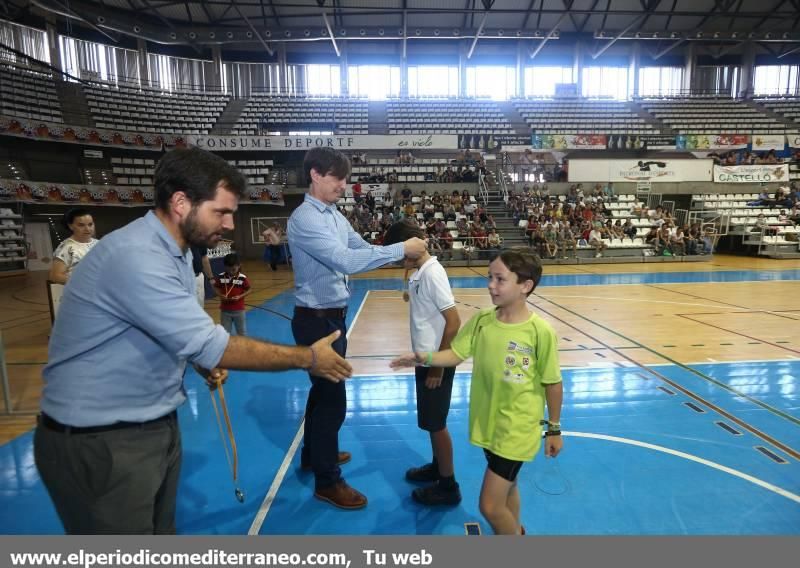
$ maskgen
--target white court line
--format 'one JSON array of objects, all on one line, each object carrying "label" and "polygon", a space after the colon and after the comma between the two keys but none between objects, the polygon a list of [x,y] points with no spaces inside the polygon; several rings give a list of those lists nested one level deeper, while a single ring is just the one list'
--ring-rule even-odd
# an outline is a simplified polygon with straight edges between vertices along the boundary
[{"label": "white court line", "polygon": [[[718,365],[745,364],[758,363],[767,363],[790,362],[797,360],[799,358],[790,355],[787,358],[771,359],[741,360],[721,361],[715,361],[713,364]],[[657,367],[676,366],[676,363],[655,363],[651,364],[644,364],[645,367]],[[681,365],[689,367],[696,365],[707,365],[711,364],[707,361],[698,361],[694,362],[681,363]]]},{"label": "white court line", "polygon": [[[258,535],[268,513],[299,446],[302,440],[304,432],[304,418],[300,424],[297,432],[285,456],[267,493],[248,530],[248,535]],[[351,333],[371,291],[369,289],[364,296],[345,337],[349,339]]]},{"label": "white court line", "polygon": [[564,436],[569,436],[587,438],[592,438],[631,445],[653,450],[672,455],[710,467],[739,478],[761,487],[800,504],[800,495],[791,492],[767,482],[726,466],[680,451],[636,440],[600,434],[579,432],[564,432]]}]

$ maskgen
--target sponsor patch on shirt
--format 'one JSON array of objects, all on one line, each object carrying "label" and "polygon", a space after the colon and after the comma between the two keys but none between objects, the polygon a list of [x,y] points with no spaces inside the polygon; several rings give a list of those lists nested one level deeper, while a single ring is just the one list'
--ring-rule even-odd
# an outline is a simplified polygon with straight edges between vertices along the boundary
[{"label": "sponsor patch on shirt", "polygon": [[532,348],[530,347],[520,345],[514,341],[510,341],[507,347],[507,352],[517,352],[525,354],[532,354]]},{"label": "sponsor patch on shirt", "polygon": [[505,362],[506,366],[511,367],[515,366],[516,364],[516,359],[517,358],[512,355],[508,355],[507,357],[506,355]]}]

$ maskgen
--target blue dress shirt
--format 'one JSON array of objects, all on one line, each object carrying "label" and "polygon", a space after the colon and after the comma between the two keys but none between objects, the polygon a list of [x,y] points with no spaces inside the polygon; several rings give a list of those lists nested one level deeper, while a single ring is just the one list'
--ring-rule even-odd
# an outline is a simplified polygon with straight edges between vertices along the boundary
[{"label": "blue dress shirt", "polygon": [[76,268],[65,288],[49,344],[49,362],[43,372],[45,384],[41,404],[42,411],[61,423],[74,426],[99,426],[121,421],[141,422],[161,417],[174,410],[185,401],[183,378],[187,361],[205,368],[217,367],[227,346],[229,336],[198,304],[194,293],[195,281],[190,250],[183,252],[153,211],[103,238]]},{"label": "blue dress shirt", "polygon": [[303,203],[291,214],[287,228],[287,235],[293,259],[296,305],[317,309],[346,307],[349,300],[348,275],[370,270],[404,258],[404,244],[400,243],[385,247],[370,245],[357,234],[347,220],[338,210],[335,204],[328,205],[306,193]]}]

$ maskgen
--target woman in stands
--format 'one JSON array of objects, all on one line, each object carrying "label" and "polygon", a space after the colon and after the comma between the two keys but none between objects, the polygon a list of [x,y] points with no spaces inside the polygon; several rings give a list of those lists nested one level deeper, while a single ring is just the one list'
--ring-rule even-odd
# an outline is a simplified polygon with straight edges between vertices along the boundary
[{"label": "woman in stands", "polygon": [[53,263],[50,270],[49,277],[50,281],[66,285],[71,274],[80,261],[85,257],[98,241],[95,237],[95,227],[92,215],[86,209],[76,208],[68,211],[64,216],[64,225],[71,231],[71,235],[58,246],[53,256]]}]

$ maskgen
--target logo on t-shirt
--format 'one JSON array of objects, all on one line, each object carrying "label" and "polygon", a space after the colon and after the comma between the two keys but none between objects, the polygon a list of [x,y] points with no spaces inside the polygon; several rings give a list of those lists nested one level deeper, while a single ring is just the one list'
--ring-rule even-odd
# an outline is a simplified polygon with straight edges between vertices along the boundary
[{"label": "logo on t-shirt", "polygon": [[529,368],[530,364],[530,357],[523,357],[522,360],[522,367],[525,371],[526,370]]},{"label": "logo on t-shirt", "polygon": [[516,359],[513,355],[510,355],[506,356],[505,361],[506,366],[511,367],[515,366],[516,364]]},{"label": "logo on t-shirt", "polygon": [[520,345],[514,341],[510,341],[507,347],[507,352],[517,352],[530,355],[532,352],[532,348],[530,347]]}]

